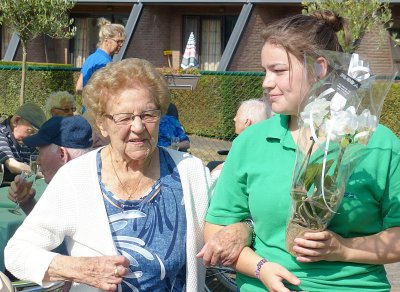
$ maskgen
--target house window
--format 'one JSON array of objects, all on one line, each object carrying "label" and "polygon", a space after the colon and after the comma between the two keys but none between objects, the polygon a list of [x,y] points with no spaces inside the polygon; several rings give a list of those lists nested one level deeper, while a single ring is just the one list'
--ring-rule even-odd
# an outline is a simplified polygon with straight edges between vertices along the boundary
[{"label": "house window", "polygon": [[[85,61],[87,57],[95,51],[97,47],[98,39],[99,27],[97,26],[97,22],[100,17],[85,17],[73,16],[75,21],[74,24],[77,28],[76,33],[74,37],[71,42],[72,62],[75,67],[81,67]],[[124,16],[117,16],[108,16],[104,17],[109,20],[113,23],[119,23],[125,26],[128,18]]]},{"label": "house window", "polygon": [[12,36],[12,32],[3,25],[1,28],[1,59],[3,59],[6,52],[7,48]]},{"label": "house window", "polygon": [[222,54],[228,42],[230,36],[236,23],[238,16],[184,16],[183,33],[183,53],[187,42],[187,41],[191,32],[193,32],[196,39],[196,48],[199,59],[200,69],[214,71],[218,69]]}]

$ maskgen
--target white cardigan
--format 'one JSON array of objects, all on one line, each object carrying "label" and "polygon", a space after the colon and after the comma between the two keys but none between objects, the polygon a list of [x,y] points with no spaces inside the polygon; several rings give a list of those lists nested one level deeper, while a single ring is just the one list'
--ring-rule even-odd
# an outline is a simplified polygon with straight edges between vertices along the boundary
[{"label": "white cardigan", "polygon": [[[60,245],[65,238],[69,254],[76,257],[87,256],[118,255],[112,238],[108,220],[97,176],[96,161],[97,149],[68,163],[60,169],[54,177],[31,213],[9,241],[5,249],[5,265],[16,277],[44,285],[42,281],[50,263],[56,254],[49,251]],[[186,291],[204,291],[205,268],[201,260],[197,259],[196,255],[203,246],[203,225],[212,187],[212,180],[208,171],[203,165],[202,161],[188,154],[168,149],[167,150],[177,165],[181,180],[184,196],[187,224],[187,237],[186,250],[187,254],[186,271]],[[86,285],[74,283],[70,291],[100,291],[102,290]]]}]

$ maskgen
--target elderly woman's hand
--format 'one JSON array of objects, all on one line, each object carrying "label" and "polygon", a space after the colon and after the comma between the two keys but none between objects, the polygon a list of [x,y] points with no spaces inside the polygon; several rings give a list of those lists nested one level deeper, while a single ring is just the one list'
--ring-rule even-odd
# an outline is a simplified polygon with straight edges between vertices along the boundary
[{"label": "elderly woman's hand", "polygon": [[241,222],[226,226],[221,229],[211,237],[202,249],[197,255],[198,258],[203,258],[204,264],[208,266],[209,265],[221,265],[228,266],[233,264],[237,259],[240,253],[244,247],[248,245],[251,238],[251,231],[249,226],[246,223]]},{"label": "elderly woman's hand", "polygon": [[43,280],[46,282],[51,281],[69,281],[81,283],[96,287],[106,291],[116,291],[118,286],[122,281],[122,277],[128,274],[129,260],[123,256],[110,256],[88,257],[76,257],[57,255],[50,264]]},{"label": "elderly woman's hand", "polygon": [[331,231],[327,230],[319,232],[306,232],[302,238],[296,238],[294,242],[295,242],[293,249],[298,255],[296,258],[298,262],[314,262],[323,260],[328,261],[344,261],[346,252],[346,245],[345,243],[346,239]]},{"label": "elderly woman's hand", "polygon": [[11,183],[11,184],[8,190],[8,198],[12,201],[16,203],[18,202],[21,206],[25,204],[33,199],[36,193],[35,189],[32,189],[32,182],[28,182],[24,180],[21,180],[20,176],[18,174]]}]

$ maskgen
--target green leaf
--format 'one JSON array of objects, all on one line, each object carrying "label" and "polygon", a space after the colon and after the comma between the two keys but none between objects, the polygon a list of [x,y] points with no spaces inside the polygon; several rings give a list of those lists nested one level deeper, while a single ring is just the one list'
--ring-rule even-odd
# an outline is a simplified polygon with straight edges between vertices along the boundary
[{"label": "green leaf", "polygon": [[[313,184],[318,185],[319,185],[320,178],[322,174],[322,163],[314,163],[306,167],[306,168],[304,179],[304,183],[306,190],[309,190],[310,188]],[[326,172],[329,170],[332,165],[334,161],[335,160],[328,160],[326,163]]]}]

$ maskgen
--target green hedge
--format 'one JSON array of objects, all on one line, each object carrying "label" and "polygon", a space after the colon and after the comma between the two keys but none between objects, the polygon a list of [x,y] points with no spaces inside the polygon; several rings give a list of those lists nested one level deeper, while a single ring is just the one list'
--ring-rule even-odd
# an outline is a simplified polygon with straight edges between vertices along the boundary
[{"label": "green hedge", "polygon": [[187,133],[197,135],[231,140],[234,136],[233,120],[237,107],[242,100],[253,98],[259,98],[263,95],[261,86],[262,80],[262,73],[256,73],[227,72],[222,74],[213,72],[201,72],[201,76],[198,83],[197,87],[194,91],[186,90],[171,90],[171,101],[176,105],[179,110],[180,120],[184,126]]},{"label": "green hedge", "polygon": [[[240,72],[220,72],[200,71],[201,75],[196,89],[192,91],[188,90],[171,90],[171,100],[178,107],[181,121],[188,133],[203,136],[231,140],[235,137],[233,119],[239,103],[243,100],[262,97],[263,93],[261,86],[263,77],[262,73]],[[68,65],[29,63],[28,67],[25,100],[35,102],[43,107],[46,99],[52,91],[66,90],[73,94],[76,80],[79,74],[79,70]],[[7,116],[14,113],[19,106],[18,102],[20,87],[21,72],[18,62],[0,62],[0,116]],[[394,83],[385,101],[381,117],[381,122],[390,128],[400,137],[400,125],[399,121],[400,109],[400,83]],[[77,104],[80,105],[80,97],[77,97]]]},{"label": "green hedge", "polygon": [[388,127],[400,138],[400,83],[396,83],[392,85],[391,89],[385,99],[384,105],[382,111],[380,122]]},{"label": "green hedge", "polygon": [[[45,101],[50,93],[56,91],[67,91],[73,94],[74,90],[74,72],[76,69],[69,65],[34,63],[28,63],[27,66],[26,85],[25,90],[25,101],[35,102],[44,109]],[[19,100],[21,76],[21,69],[20,62],[0,62],[0,115],[4,117],[13,114],[19,106]]]},{"label": "green hedge", "polygon": [[[231,140],[235,137],[234,132],[234,124],[232,120],[238,107],[240,101],[252,98],[257,98],[262,96],[262,91],[261,86],[263,78],[260,73],[248,73],[228,72],[224,73],[206,72],[201,72],[202,76],[197,87],[193,92],[184,90],[172,90],[172,102],[176,104],[180,113],[180,119],[186,130],[189,134],[194,134],[204,136]],[[392,129],[396,135],[400,137],[400,124],[399,120],[400,112],[400,83],[394,83],[385,100],[381,116],[381,123]]]}]

